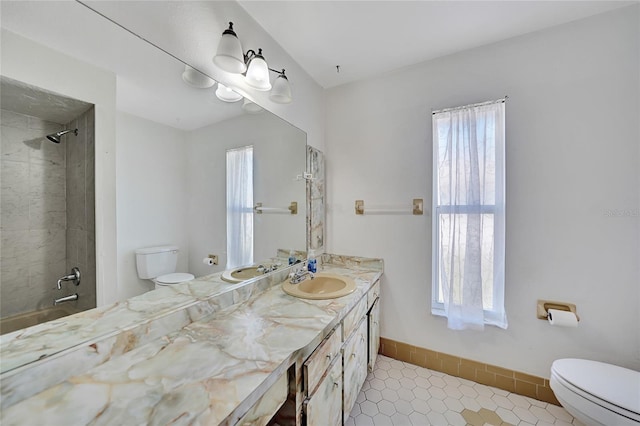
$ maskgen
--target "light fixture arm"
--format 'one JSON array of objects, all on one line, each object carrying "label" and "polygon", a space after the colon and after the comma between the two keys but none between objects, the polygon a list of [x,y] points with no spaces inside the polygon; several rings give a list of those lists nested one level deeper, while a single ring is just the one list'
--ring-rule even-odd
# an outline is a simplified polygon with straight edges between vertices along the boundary
[{"label": "light fixture arm", "polygon": [[[245,54],[243,54],[245,64],[248,66],[248,65],[252,59],[256,58],[260,58],[264,60],[264,56],[262,54],[262,48],[259,48],[257,54],[253,49],[249,49]],[[268,68],[269,70],[270,71],[275,73],[279,75],[280,76],[287,78],[285,74],[285,68],[280,71],[277,70],[272,68]],[[246,75],[246,71],[244,74]]]},{"label": "light fixture arm", "polygon": [[245,54],[243,54],[245,64],[248,66],[251,61],[255,58],[259,58],[263,60],[265,60],[263,55],[262,52],[262,48],[259,48],[257,54],[253,49],[249,49]]},{"label": "light fixture arm", "polygon": [[280,71],[270,68],[269,69],[270,71],[275,73],[282,77],[287,78],[287,76],[285,74],[285,69],[283,69]]}]

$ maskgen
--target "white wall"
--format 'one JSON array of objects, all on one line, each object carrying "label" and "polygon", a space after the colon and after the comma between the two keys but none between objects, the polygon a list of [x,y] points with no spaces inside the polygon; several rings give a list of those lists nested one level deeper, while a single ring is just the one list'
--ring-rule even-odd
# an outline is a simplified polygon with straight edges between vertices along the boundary
[{"label": "white wall", "polygon": [[115,171],[115,120],[116,80],[114,74],[38,44],[8,31],[2,29],[1,40],[2,75],[73,98],[95,104],[95,146],[96,162],[95,166],[96,180],[96,225],[97,302],[98,306],[117,301],[116,280],[116,236]]},{"label": "white wall", "polygon": [[[631,7],[409,67],[380,77],[331,89],[327,93],[328,252],[384,258],[385,266],[382,288],[382,336],[411,344],[548,378],[551,361],[563,357],[581,357],[607,361],[640,370],[639,220],[640,197],[639,190],[639,33],[638,6]],[[499,98],[507,94],[507,226],[506,307],[510,324],[507,331],[488,326],[484,332],[455,332],[447,329],[445,320],[431,315],[431,216],[355,216],[353,200],[364,199],[366,203],[407,204],[413,197],[424,197],[427,206],[431,199],[431,110]],[[536,318],[536,299],[549,299],[576,303],[582,320],[578,329],[555,328]],[[635,210],[630,217],[608,217],[607,210]]]},{"label": "white wall", "polygon": [[[254,202],[262,202],[265,207],[283,207],[296,200],[299,210],[298,215],[269,214],[254,215],[254,260],[259,261],[275,256],[277,248],[305,250],[306,244],[306,187],[304,181],[295,181],[295,175],[303,173],[306,155],[305,133],[268,113],[253,115],[245,115],[190,132],[188,138],[187,185],[189,189],[188,208],[188,227],[190,248],[189,271],[197,276],[225,270],[226,261],[226,149],[250,145],[254,145]],[[211,267],[203,264],[201,259],[209,254],[218,254],[220,265]]]},{"label": "white wall", "polygon": [[162,245],[176,245],[180,248],[177,272],[187,272],[189,253],[186,219],[187,199],[186,172],[186,137],[185,132],[122,112],[117,112],[117,165],[118,265],[117,296],[119,301],[153,289],[153,282],[137,278],[134,249]]}]

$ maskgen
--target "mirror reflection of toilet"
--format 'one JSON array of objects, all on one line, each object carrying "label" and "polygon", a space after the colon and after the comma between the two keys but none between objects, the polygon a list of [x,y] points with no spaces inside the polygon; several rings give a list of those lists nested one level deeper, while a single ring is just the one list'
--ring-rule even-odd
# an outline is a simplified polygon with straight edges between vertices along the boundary
[{"label": "mirror reflection of toilet", "polygon": [[155,247],[143,248],[135,250],[136,258],[136,265],[139,278],[152,280],[155,285],[155,289],[165,286],[173,285],[187,281],[191,281],[195,278],[193,274],[175,272],[177,266],[178,254],[179,250],[177,246],[159,246]]},{"label": "mirror reflection of toilet", "polygon": [[605,363],[580,359],[560,359],[553,362],[551,369],[550,385],[557,399],[569,413],[588,426],[640,426],[640,372]]}]

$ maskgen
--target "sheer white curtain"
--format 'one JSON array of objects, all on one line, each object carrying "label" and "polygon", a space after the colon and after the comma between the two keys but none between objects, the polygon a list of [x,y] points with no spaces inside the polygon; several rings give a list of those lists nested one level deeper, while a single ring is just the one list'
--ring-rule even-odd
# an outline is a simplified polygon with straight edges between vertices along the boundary
[{"label": "sheer white curtain", "polygon": [[504,202],[505,175],[504,152],[504,101],[479,104],[433,113],[434,151],[434,293],[433,314],[446,315],[450,329],[483,329],[485,323],[507,328],[507,321],[504,306],[505,207]]},{"label": "sheer white curtain", "polygon": [[229,269],[253,263],[253,146],[247,146],[241,148],[226,150],[226,190],[227,212],[227,264],[225,268]]}]

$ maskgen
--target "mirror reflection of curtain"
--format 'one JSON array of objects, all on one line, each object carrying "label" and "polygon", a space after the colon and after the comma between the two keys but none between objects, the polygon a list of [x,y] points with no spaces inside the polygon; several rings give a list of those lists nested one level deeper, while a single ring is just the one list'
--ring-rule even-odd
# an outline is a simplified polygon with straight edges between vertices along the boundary
[{"label": "mirror reflection of curtain", "polygon": [[253,146],[246,146],[235,149],[226,150],[227,225],[227,264],[225,268],[229,269],[244,265],[253,264],[253,151]]}]

